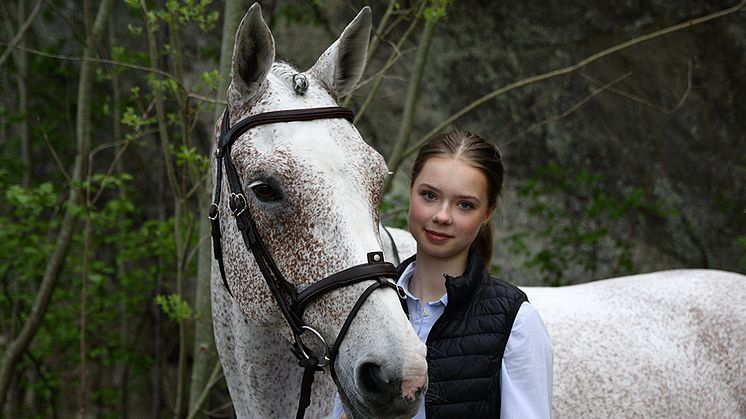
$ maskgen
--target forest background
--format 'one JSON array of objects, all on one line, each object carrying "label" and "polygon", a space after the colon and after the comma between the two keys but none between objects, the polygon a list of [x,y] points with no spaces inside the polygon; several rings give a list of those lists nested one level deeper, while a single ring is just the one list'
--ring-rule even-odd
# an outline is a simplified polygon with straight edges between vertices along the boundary
[{"label": "forest background", "polygon": [[[471,130],[501,147],[507,171],[505,189],[496,218],[496,253],[491,270],[516,284],[558,286],[638,272],[689,267],[746,271],[746,6],[745,1],[550,1],[542,2],[470,0],[306,1],[260,1],[275,38],[279,58],[307,69],[364,4],[372,6],[375,30],[367,70],[357,90],[342,102],[357,112],[357,125],[365,140],[381,152],[395,174],[383,202],[384,222],[405,228],[408,173],[413,153],[431,134],[454,128]],[[234,0],[9,0],[0,5],[4,26],[0,54],[0,413],[7,418],[112,417],[231,417],[230,401],[213,346],[209,302],[210,243],[206,215],[210,197],[209,165],[215,118],[221,113],[235,28],[251,2]]]}]

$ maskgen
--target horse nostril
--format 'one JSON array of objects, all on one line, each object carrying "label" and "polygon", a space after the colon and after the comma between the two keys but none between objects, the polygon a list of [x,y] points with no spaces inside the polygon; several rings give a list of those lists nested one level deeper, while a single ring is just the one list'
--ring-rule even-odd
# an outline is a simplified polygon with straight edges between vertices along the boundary
[{"label": "horse nostril", "polygon": [[400,384],[399,380],[392,381],[391,379],[378,364],[368,362],[360,365],[358,372],[358,379],[359,386],[371,396],[380,401],[388,400],[397,395],[400,391]]}]

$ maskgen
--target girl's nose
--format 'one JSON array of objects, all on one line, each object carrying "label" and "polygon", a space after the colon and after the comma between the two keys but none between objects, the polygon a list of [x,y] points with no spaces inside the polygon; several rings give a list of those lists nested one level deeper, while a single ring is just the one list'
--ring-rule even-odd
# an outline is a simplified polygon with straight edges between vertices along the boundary
[{"label": "girl's nose", "polygon": [[446,225],[450,224],[452,220],[450,212],[447,205],[441,205],[438,209],[433,215],[432,221],[436,223]]}]

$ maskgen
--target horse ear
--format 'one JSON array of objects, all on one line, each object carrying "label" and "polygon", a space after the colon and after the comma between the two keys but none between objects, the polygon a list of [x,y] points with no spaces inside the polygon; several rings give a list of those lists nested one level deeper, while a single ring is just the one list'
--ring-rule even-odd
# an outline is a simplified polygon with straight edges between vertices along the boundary
[{"label": "horse ear", "polygon": [[333,95],[340,97],[348,94],[352,91],[362,75],[365,65],[372,23],[370,7],[365,6],[356,17],[345,29],[338,40],[333,43],[319,58],[309,71],[321,81]]},{"label": "horse ear", "polygon": [[232,62],[232,72],[231,87],[239,96],[240,100],[249,100],[255,96],[270,70],[274,61],[275,53],[274,40],[269,28],[263,19],[259,3],[254,3],[243,18],[236,33]]}]

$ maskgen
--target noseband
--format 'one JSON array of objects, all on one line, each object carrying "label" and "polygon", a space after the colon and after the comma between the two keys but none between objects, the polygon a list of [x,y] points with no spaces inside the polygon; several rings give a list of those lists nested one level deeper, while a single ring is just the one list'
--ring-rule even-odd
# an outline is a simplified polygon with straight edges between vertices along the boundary
[{"label": "noseband", "polygon": [[[239,176],[230,156],[231,146],[240,136],[253,127],[275,123],[342,118],[352,122],[354,115],[349,109],[341,107],[324,107],[318,108],[272,111],[249,116],[230,127],[229,114],[226,107],[221,125],[221,131],[215,154],[217,163],[214,198],[209,211],[209,217],[212,223],[212,236],[214,256],[218,263],[223,283],[230,295],[234,296],[226,278],[222,251],[219,212],[224,164],[230,193],[228,202],[246,246],[251,252],[283,316],[292,330],[294,340],[291,350],[298,360],[300,366],[304,368],[297,418],[302,418],[310,401],[310,392],[315,372],[329,365],[333,380],[338,382],[333,364],[340,345],[357,313],[372,292],[381,286],[396,289],[401,299],[403,294],[394,281],[397,275],[395,267],[390,263],[383,261],[383,252],[370,252],[367,256],[367,262],[333,274],[316,282],[299,292],[293,284],[284,278],[260,236],[255,222],[248,207]],[[306,324],[303,319],[305,308],[311,301],[332,290],[367,280],[375,280],[360,296],[352,308],[331,349],[319,332]],[[303,342],[302,336],[308,333],[322,344],[325,353],[320,357],[315,355]]]}]

